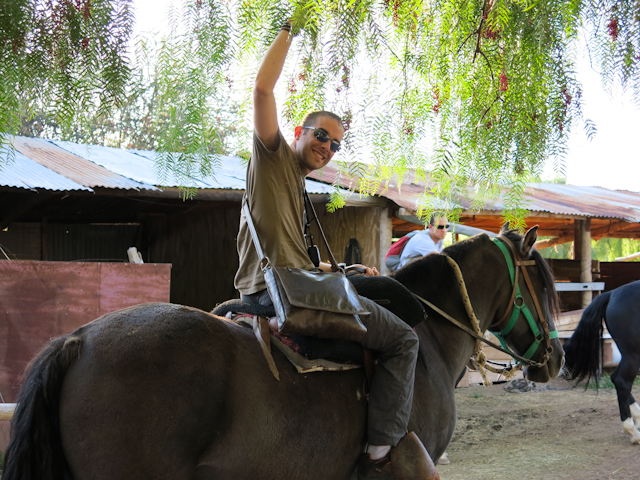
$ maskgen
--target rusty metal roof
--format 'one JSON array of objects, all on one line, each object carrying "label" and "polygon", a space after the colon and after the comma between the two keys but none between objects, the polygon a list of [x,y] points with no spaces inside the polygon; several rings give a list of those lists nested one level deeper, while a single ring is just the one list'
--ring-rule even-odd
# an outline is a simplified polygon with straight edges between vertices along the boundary
[{"label": "rusty metal roof", "polygon": [[38,188],[55,191],[90,191],[92,190],[69,179],[64,176],[50,170],[36,162],[28,158],[22,153],[15,151],[11,162],[5,154],[1,159],[2,167],[0,171],[0,185],[24,189],[33,189]]},{"label": "rusty metal roof", "polygon": [[[8,187],[65,191],[81,190],[92,191],[97,187],[109,189],[162,192],[164,187],[192,187],[200,190],[221,191],[233,190],[240,192],[245,189],[246,162],[237,156],[220,156],[213,177],[205,178],[190,177],[185,179],[177,179],[170,171],[165,175],[159,175],[156,165],[158,154],[152,151],[126,150],[110,147],[80,144],[64,141],[48,140],[17,136],[12,138],[15,149],[13,162],[9,163],[6,154],[0,158],[0,186]],[[324,183],[307,179],[306,185],[310,194],[328,195],[334,191],[333,187]]]},{"label": "rusty metal roof", "polygon": [[[640,193],[620,190],[610,190],[600,187],[585,187],[569,185],[544,183],[530,183],[526,190],[526,208],[533,214],[549,214],[569,218],[588,218],[619,219],[634,223],[640,223]],[[378,190],[379,195],[393,201],[399,206],[413,213],[417,211],[420,198],[424,192],[429,190],[429,180],[419,179],[410,171],[400,186],[395,177],[386,185],[382,184]],[[310,174],[311,178],[330,183],[336,182],[346,188],[353,185],[353,179],[344,176],[332,165]],[[481,213],[500,215],[504,207],[504,202],[500,198],[498,201],[485,205]],[[470,214],[471,203],[468,199],[458,198],[457,203]]]},{"label": "rusty metal roof", "polygon": [[[181,186],[179,181],[170,174],[161,181],[156,170],[157,153],[150,151],[128,150],[101,146],[91,146],[66,142],[14,136],[15,158],[13,164],[4,166],[0,171],[0,186],[64,191],[91,190],[96,187],[142,191],[161,191],[163,187]],[[640,192],[610,190],[599,187],[584,187],[556,184],[538,183],[529,185],[527,189],[527,207],[533,217],[591,218],[596,219],[619,220],[631,223],[640,223]],[[213,178],[197,178],[193,176],[186,186],[207,190],[245,190],[245,162],[238,156],[221,156]],[[424,191],[430,188],[430,178],[417,177],[415,172],[410,171],[400,184],[395,177],[378,189],[379,196],[390,200],[414,214],[417,210],[417,205]],[[307,187],[310,193],[327,194],[333,191],[332,183],[349,189],[354,180],[341,174],[335,166],[330,165],[311,174],[307,180]],[[477,228],[488,228],[477,217],[500,217],[503,207],[502,199],[487,205],[478,212],[470,211],[471,201],[461,198],[456,200],[465,211],[465,215],[473,215]]]},{"label": "rusty metal roof", "polygon": [[640,193],[623,190],[610,190],[600,187],[587,187],[568,185],[544,183],[530,184],[528,190],[530,202],[529,211],[546,212],[558,214],[583,216],[587,218],[615,218],[637,223],[640,223]]},{"label": "rusty metal roof", "polygon": [[16,151],[52,171],[86,187],[93,188],[97,187],[133,190],[158,190],[152,185],[144,184],[120,175],[105,168],[71,153],[46,140],[17,136],[12,139]]}]

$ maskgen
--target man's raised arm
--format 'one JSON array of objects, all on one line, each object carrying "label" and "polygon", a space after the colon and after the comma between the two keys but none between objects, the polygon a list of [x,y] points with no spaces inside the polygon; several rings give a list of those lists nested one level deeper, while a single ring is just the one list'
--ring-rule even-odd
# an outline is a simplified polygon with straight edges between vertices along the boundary
[{"label": "man's raised arm", "polygon": [[279,143],[277,113],[274,91],[276,83],[282,71],[287,54],[291,44],[292,37],[289,32],[290,26],[288,31],[284,26],[267,51],[258,71],[253,91],[254,105],[254,128],[255,132],[269,150],[277,150]]}]

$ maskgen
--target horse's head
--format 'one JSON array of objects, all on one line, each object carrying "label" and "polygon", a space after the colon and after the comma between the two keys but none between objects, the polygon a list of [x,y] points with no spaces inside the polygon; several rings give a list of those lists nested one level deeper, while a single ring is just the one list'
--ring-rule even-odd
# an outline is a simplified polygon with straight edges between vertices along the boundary
[{"label": "horse's head", "polygon": [[564,362],[564,353],[555,328],[554,319],[559,314],[559,300],[551,270],[547,263],[533,247],[537,239],[537,227],[530,228],[523,236],[514,230],[510,230],[506,224],[494,242],[501,251],[509,270],[511,290],[509,303],[504,312],[498,312],[489,330],[500,338],[502,343],[519,356],[525,359],[520,361],[526,364],[525,375],[530,381],[545,382],[559,374]]}]

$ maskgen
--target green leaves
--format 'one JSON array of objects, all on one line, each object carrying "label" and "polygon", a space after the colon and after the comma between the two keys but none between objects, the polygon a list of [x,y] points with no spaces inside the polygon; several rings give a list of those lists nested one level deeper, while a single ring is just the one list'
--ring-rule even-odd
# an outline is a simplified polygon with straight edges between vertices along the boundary
[{"label": "green leaves", "polygon": [[[126,54],[133,19],[129,0],[66,0],[57,2],[17,0],[4,0],[1,5],[0,24],[0,33],[6,41],[0,42],[0,89],[3,93],[4,99],[2,118],[3,132],[14,133],[17,129],[15,110],[16,105],[29,111],[38,108],[47,110],[62,124],[68,125],[89,106],[98,102],[102,108],[109,108],[122,99],[130,74],[130,69]],[[9,114],[4,108],[10,108],[15,114]]]},{"label": "green leaves", "polygon": [[630,85],[639,97],[640,29],[640,3],[632,0],[432,0],[186,0],[171,22],[172,31],[158,42],[147,42],[141,63],[131,66],[125,53],[133,19],[129,0],[0,0],[0,32],[6,41],[0,43],[0,119],[4,133],[16,133],[23,115],[33,116],[36,111],[68,131],[85,131],[88,117],[126,126],[122,141],[138,141],[161,152],[160,170],[186,179],[215,171],[215,154],[229,150],[246,151],[251,139],[251,91],[258,65],[284,21],[292,20],[296,35],[276,91],[285,137],[309,110],[330,109],[342,117],[348,127],[339,159],[369,161],[378,167],[377,173],[358,171],[353,184],[371,194],[395,173],[401,179],[408,168],[430,173],[435,182],[420,203],[424,212],[445,207],[454,213],[464,201],[478,208],[508,188],[504,204],[515,222],[523,213],[525,184],[530,175],[538,175],[548,158],[562,166],[568,132],[581,123],[591,137],[597,126],[581,119],[581,88],[574,68],[575,42],[582,25],[587,25],[592,54],[602,67],[603,80]]}]

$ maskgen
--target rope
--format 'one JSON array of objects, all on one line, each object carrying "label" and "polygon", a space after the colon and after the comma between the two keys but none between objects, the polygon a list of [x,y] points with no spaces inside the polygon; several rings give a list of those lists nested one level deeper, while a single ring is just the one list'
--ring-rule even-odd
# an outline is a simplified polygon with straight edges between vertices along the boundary
[{"label": "rope", "polygon": [[[481,375],[485,386],[489,386],[493,383],[487,378],[486,369],[493,373],[504,375],[507,380],[515,376],[516,373],[524,368],[522,364],[510,365],[497,369],[487,364],[487,359],[483,350],[484,344],[477,338],[475,342],[474,352],[469,362],[471,368],[478,371]],[[462,273],[458,265],[453,258],[446,256],[447,260],[454,271],[464,305],[471,322],[473,329],[479,337],[484,337],[480,328],[479,323],[472,306],[466,287]]]}]

